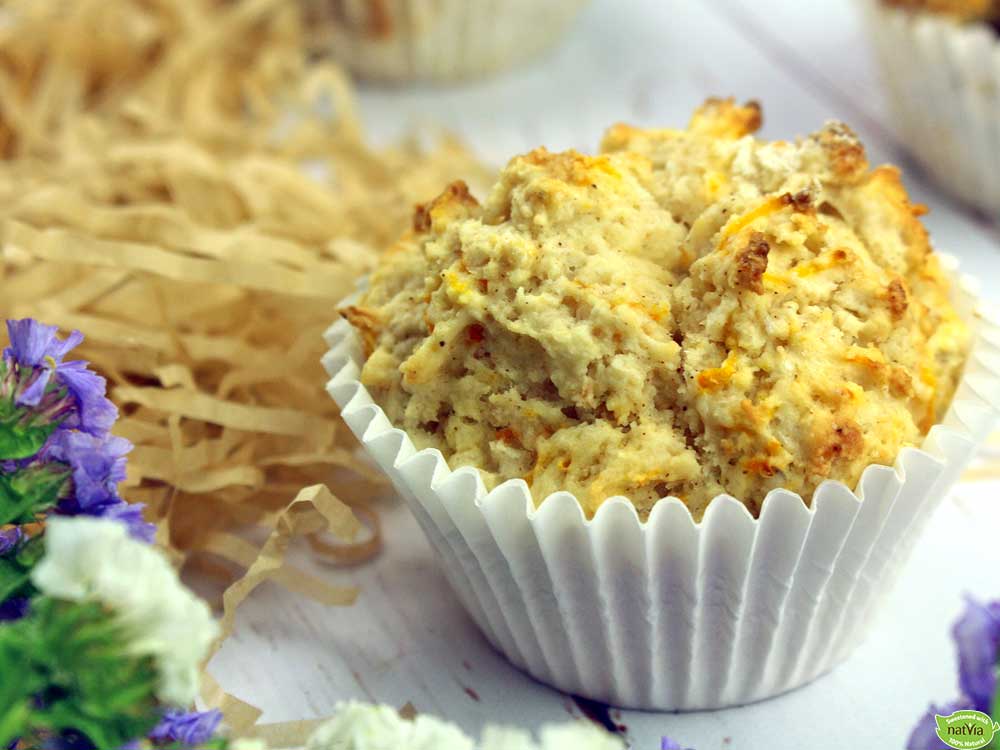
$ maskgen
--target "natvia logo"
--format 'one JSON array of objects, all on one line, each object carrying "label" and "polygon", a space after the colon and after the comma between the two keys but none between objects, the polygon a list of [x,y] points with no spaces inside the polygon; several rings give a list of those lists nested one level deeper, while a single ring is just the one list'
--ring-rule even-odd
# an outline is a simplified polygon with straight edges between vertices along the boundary
[{"label": "natvia logo", "polygon": [[978,750],[987,746],[992,740],[995,735],[1000,736],[1000,723],[995,722],[985,713],[973,710],[959,710],[948,716],[935,715],[936,729],[937,736],[948,746],[957,750]]}]

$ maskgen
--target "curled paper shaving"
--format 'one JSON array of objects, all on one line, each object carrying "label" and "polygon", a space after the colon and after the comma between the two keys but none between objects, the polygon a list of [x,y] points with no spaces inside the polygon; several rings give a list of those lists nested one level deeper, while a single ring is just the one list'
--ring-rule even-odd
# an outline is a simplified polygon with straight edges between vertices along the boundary
[{"label": "curled paper shaving", "polygon": [[201,693],[203,701],[209,706],[217,708],[222,712],[229,731],[235,736],[263,739],[271,748],[290,748],[303,746],[318,726],[323,723],[324,719],[300,720],[262,724],[256,724],[262,712],[257,708],[224,691],[215,679],[210,674],[205,673],[202,680]]},{"label": "curled paper shaving", "polygon": [[[352,604],[358,592],[352,587],[340,588],[331,586],[292,568],[285,568],[284,559],[291,539],[297,535],[329,531],[340,538],[350,542],[362,528],[349,507],[333,496],[325,486],[319,485],[303,489],[277,518],[272,531],[264,545],[256,552],[236,537],[216,535],[211,551],[246,565],[246,571],[242,577],[227,588],[222,597],[223,613],[220,625],[223,638],[230,634],[234,625],[237,607],[261,583],[270,579],[278,580],[288,588],[328,604]],[[220,638],[212,653],[218,650],[222,642]]]},{"label": "curled paper shaving", "polygon": [[[272,580],[295,592],[326,604],[341,605],[352,603],[357,595],[356,588],[332,586],[286,563],[285,558],[291,540],[298,535],[312,535],[327,532],[346,542],[353,540],[362,527],[350,508],[333,496],[325,486],[317,485],[302,489],[287,507],[275,517],[272,530],[263,546],[259,549],[237,536],[219,533],[209,539],[203,549],[245,567],[245,573],[227,587],[222,597],[223,614],[220,623],[220,634],[209,656],[214,655],[233,631],[238,607],[262,582]],[[261,737],[284,748],[302,743],[318,722],[311,721],[255,726],[261,712],[249,704],[223,691],[216,679],[205,670],[201,697],[207,705],[222,711],[231,730],[241,736]]]},{"label": "curled paper shaving", "polygon": [[227,726],[234,735],[243,736],[254,726],[263,711],[225,692],[210,673],[203,672],[200,691],[202,699],[208,706],[219,709],[223,714]]},{"label": "curled paper shaving", "polygon": [[304,745],[312,734],[320,724],[324,723],[325,719],[313,719],[311,720],[297,720],[257,725],[248,729],[244,736],[265,740],[269,747],[276,748],[285,748],[300,747]]}]

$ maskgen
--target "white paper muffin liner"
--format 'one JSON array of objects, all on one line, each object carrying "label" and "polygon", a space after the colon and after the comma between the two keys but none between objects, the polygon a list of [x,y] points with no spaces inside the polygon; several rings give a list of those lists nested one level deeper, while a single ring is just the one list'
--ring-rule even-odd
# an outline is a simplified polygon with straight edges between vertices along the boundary
[{"label": "white paper muffin liner", "polygon": [[305,0],[315,19],[322,24],[322,48],[353,72],[367,78],[389,82],[420,81],[451,81],[494,73],[536,56],[560,38],[586,0],[392,0]]},{"label": "white paper muffin liner", "polygon": [[860,0],[883,71],[897,132],[912,154],[942,186],[964,201],[995,217],[1000,215],[1000,39],[990,28],[980,23],[959,24],[941,15],[925,12],[911,12],[887,6],[880,0]]},{"label": "white paper muffin liner", "polygon": [[[800,686],[832,668],[857,645],[929,516],[947,493],[1000,414],[1000,318],[979,306],[973,280],[956,279],[954,297],[961,315],[975,327],[976,341],[954,400],[942,424],[932,427],[921,448],[903,448],[892,467],[869,465],[854,493],[842,483],[829,481],[818,487],[809,508],[797,494],[782,489],[769,492],[757,520],[733,497],[718,495],[697,524],[681,501],[671,498],[658,501],[644,524],[626,498],[609,498],[589,521],[572,493],[553,493],[536,509],[524,480],[509,480],[488,493],[477,469],[466,467],[451,471],[439,450],[417,450],[405,432],[394,427],[358,380],[363,356],[358,336],[345,320],[334,323],[325,334],[330,349],[322,361],[332,377],[326,389],[341,407],[344,420],[412,508],[462,602],[490,642],[518,667],[560,690],[623,707],[661,710],[710,709],[762,699]],[[945,256],[945,266],[953,271],[957,263]]]}]

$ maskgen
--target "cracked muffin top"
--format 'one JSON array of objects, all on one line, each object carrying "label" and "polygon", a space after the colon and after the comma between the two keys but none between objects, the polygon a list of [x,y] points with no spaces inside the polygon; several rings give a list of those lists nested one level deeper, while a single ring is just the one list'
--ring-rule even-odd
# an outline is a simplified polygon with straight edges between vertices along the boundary
[{"label": "cracked muffin top", "polygon": [[687,130],[639,130],[621,124],[608,130],[599,156],[536,150],[511,160],[482,205],[458,182],[415,212],[412,229],[385,255],[359,302],[340,311],[360,333],[368,357],[360,378],[393,423],[407,431],[417,448],[438,447],[452,467],[479,467],[489,488],[506,479],[524,477],[537,503],[558,489],[573,492],[589,515],[609,496],[626,496],[644,517],[659,497],[679,497],[698,519],[713,496],[728,492],[756,515],[768,490],[784,486],[808,499],[821,481],[836,478],[853,487],[869,463],[891,464],[902,445],[916,444],[942,414],[954,391],[970,336],[949,300],[949,290],[918,217],[924,209],[909,202],[895,167],[869,168],[862,145],[845,125],[833,123],[799,142],[762,142],[751,135],[760,125],[759,107],[711,99],[695,113]]}]

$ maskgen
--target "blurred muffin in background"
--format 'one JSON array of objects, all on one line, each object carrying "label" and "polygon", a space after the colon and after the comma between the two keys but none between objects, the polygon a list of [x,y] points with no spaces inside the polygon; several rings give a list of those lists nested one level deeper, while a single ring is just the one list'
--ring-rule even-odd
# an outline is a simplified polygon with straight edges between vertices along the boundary
[{"label": "blurred muffin in background", "polygon": [[966,21],[987,20],[996,16],[1000,10],[1000,4],[993,0],[884,0],[885,4],[889,6],[914,11],[923,11],[950,16],[957,20]]},{"label": "blurred muffin in background", "polygon": [[1000,3],[996,0],[861,0],[883,71],[897,132],[918,162],[922,164],[942,186],[970,205],[995,217],[1000,216],[1000,28]]},{"label": "blurred muffin in background", "polygon": [[587,0],[551,0],[541,3],[530,0],[304,0],[316,32],[314,38],[318,49],[330,54],[354,73],[368,79],[397,83],[413,81],[446,82],[488,75],[530,60],[552,45],[565,31]]}]

